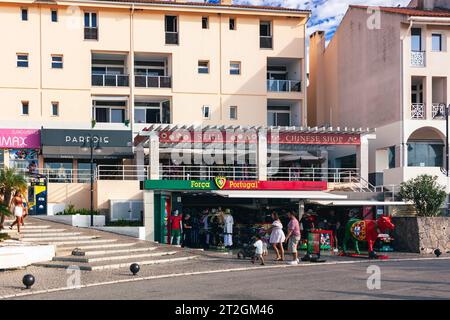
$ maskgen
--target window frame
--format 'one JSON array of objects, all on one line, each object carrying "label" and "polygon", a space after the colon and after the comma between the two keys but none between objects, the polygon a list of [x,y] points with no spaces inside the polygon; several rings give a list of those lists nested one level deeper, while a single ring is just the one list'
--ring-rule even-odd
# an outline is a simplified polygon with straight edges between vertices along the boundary
[{"label": "window frame", "polygon": [[[124,103],[124,105],[112,105],[104,104],[97,105],[97,102],[120,102],[112,100],[112,101],[95,100],[96,99],[92,100],[92,119],[99,123],[117,124],[122,123],[122,124],[126,122],[128,113],[127,112],[128,101],[124,100],[119,101]],[[112,111],[115,110],[119,110],[123,111],[123,121],[121,122],[112,122]],[[97,116],[97,109],[106,109],[107,111],[107,121],[98,121]]]},{"label": "window frame", "polygon": [[[203,105],[202,108],[202,119],[205,120],[210,120],[211,118],[211,105]],[[205,115],[207,109],[207,116],[205,116]]]},{"label": "window frame", "polygon": [[[230,61],[230,65],[229,74],[232,75],[240,75],[242,74],[241,65],[241,61]],[[233,63],[234,65],[238,65],[238,70],[237,68],[238,73],[232,73],[234,72],[232,71],[237,69],[232,67]]]},{"label": "window frame", "polygon": [[[22,100],[21,103],[21,116],[29,116],[30,112],[29,103],[30,102],[26,100]],[[26,114],[24,111],[25,109],[23,108],[26,108]]]},{"label": "window frame", "polygon": [[[432,33],[431,38],[432,42],[431,43],[431,50],[434,52],[443,52],[444,50],[443,40],[444,40],[443,34],[439,33]],[[440,46],[439,50],[435,50],[434,47],[434,41],[435,36],[438,36],[439,38],[439,46]]]},{"label": "window frame", "polygon": [[[202,29],[205,30],[209,29],[209,16],[202,16],[201,21],[202,25]],[[205,22],[206,20],[206,25],[204,24]]]},{"label": "window frame", "polygon": [[51,22],[53,22],[57,23],[58,21],[58,10],[56,9],[51,9]]},{"label": "window frame", "polygon": [[[229,120],[238,120],[238,106],[229,106]],[[232,117],[232,110],[234,110],[234,117]]]},{"label": "window frame", "polygon": [[28,8],[26,7],[21,7],[21,21],[26,21],[30,20],[28,18],[29,14],[28,16],[29,11],[28,13]]},{"label": "window frame", "polygon": [[[52,54],[51,57],[51,68],[54,69],[63,69],[64,63],[63,55],[56,54]],[[54,58],[61,58],[61,61],[54,61]],[[60,65],[60,67],[57,67],[57,65]]]},{"label": "window frame", "polygon": [[[423,32],[422,28],[420,28],[414,27],[416,28],[411,28],[411,51],[414,52],[423,52],[424,50],[423,42],[422,35],[423,37]],[[416,37],[418,37],[419,41],[419,50],[414,50],[413,47],[413,43],[414,45],[413,39]],[[419,34],[414,34],[414,31],[420,31]]]},{"label": "window frame", "polygon": [[[210,61],[208,60],[198,60],[198,64],[197,68],[198,74],[209,74],[210,72]],[[205,68],[207,68],[207,72],[201,72],[200,70],[204,69]],[[203,66],[203,67],[200,65],[202,63],[206,63],[206,67]]]},{"label": "window frame", "polygon": [[[51,104],[51,116],[54,117],[59,117],[60,113],[59,104],[60,103],[56,101],[52,101]],[[56,114],[55,115],[55,110],[56,110]],[[55,108],[56,105],[56,109]]]},{"label": "window frame", "polygon": [[[98,13],[95,11],[84,11],[83,18],[83,24],[84,28],[99,28]],[[86,15],[88,15],[89,16],[88,21],[89,22],[87,26],[86,24]],[[95,15],[95,26],[92,25],[93,19],[93,15]]]},{"label": "window frame", "polygon": [[[235,31],[237,28],[237,21],[235,17],[229,17],[229,30],[231,31]],[[233,21],[233,25],[232,23]]]},{"label": "window frame", "polygon": [[[29,54],[27,53],[16,53],[16,67],[19,68],[29,68]],[[26,57],[26,59],[22,59],[18,57],[20,56],[22,56]],[[20,65],[20,63],[26,63],[26,65]]]}]

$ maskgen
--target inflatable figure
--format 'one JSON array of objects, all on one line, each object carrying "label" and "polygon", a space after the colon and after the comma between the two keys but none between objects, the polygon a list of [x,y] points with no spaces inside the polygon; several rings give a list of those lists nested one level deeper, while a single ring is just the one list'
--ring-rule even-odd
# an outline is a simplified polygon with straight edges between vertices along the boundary
[{"label": "inflatable figure", "polygon": [[391,218],[386,216],[382,216],[376,220],[362,220],[354,218],[349,220],[345,228],[345,236],[343,244],[343,253],[345,254],[347,250],[347,244],[350,239],[354,240],[356,254],[360,254],[358,243],[361,241],[368,241],[369,258],[378,258],[373,249],[374,244],[377,239],[379,234],[385,233],[386,230],[393,230],[395,226],[391,223]]}]

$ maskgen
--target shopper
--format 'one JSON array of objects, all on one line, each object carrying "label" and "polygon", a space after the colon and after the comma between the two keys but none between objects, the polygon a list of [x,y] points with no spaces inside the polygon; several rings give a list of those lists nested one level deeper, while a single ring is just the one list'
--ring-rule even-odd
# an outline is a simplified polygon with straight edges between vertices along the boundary
[{"label": "shopper", "polygon": [[257,259],[258,261],[258,258],[261,262],[261,265],[265,265],[265,263],[263,255],[263,243],[261,237],[262,236],[258,234],[257,236],[256,234],[256,240],[254,244],[252,245],[256,248],[255,250],[255,254],[252,258],[251,262],[254,264]]},{"label": "shopper", "polygon": [[272,245],[276,254],[276,258],[275,261],[284,261],[284,251],[283,244],[285,240],[285,235],[283,231],[283,226],[281,222],[277,213],[273,211],[272,216],[273,222],[270,231],[271,235],[269,241]]},{"label": "shopper", "polygon": [[299,242],[301,237],[300,228],[299,222],[295,216],[294,212],[290,211],[288,213],[289,222],[288,227],[288,233],[285,241],[288,242],[288,246],[289,250],[293,256],[293,260],[289,263],[291,264],[298,264],[299,262],[297,249],[298,243]]},{"label": "shopper", "polygon": [[183,235],[184,233],[183,240],[183,246],[186,247],[191,247],[192,245],[192,225],[191,218],[190,214],[185,214],[183,220]]},{"label": "shopper", "polygon": [[14,214],[15,219],[16,219],[13,223],[9,228],[12,230],[15,224],[16,225],[17,224],[18,233],[20,233],[20,227],[22,222],[22,218],[24,211],[23,202],[24,202],[20,191],[17,191],[14,196],[12,200],[12,205],[13,209],[12,210]]}]

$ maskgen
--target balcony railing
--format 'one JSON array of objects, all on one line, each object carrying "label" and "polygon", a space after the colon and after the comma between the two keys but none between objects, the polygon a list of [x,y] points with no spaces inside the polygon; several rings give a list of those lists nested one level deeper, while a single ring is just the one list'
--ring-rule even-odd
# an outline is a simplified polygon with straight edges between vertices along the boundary
[{"label": "balcony railing", "polygon": [[445,112],[446,104],[444,103],[433,103],[432,106],[432,118],[436,120],[440,120],[445,119]]},{"label": "balcony railing", "polygon": [[258,170],[256,166],[186,166],[162,165],[160,168],[160,179],[171,180],[213,180],[215,177],[222,176],[232,180],[258,180]]},{"label": "balcony railing", "polygon": [[267,49],[272,49],[273,47],[273,40],[272,36],[260,36],[260,48]]},{"label": "balcony railing", "polygon": [[425,104],[423,103],[412,103],[411,106],[411,119],[426,119],[426,111]]},{"label": "balcony railing", "polygon": [[178,33],[179,32],[167,32],[166,30],[165,35],[165,43],[168,44],[179,44]]},{"label": "balcony railing", "polygon": [[426,55],[424,51],[412,51],[411,54],[411,66],[416,67],[425,67],[426,60],[425,59]]},{"label": "balcony railing", "polygon": [[84,39],[87,40],[98,40],[98,28],[96,27],[85,27],[84,30]]},{"label": "balcony railing", "polygon": [[301,81],[295,80],[267,80],[267,91],[272,92],[300,92],[301,90]]},{"label": "balcony railing", "polygon": [[129,86],[129,77],[128,75],[118,74],[92,74],[92,86],[101,86],[120,87],[124,87]]},{"label": "balcony railing", "polygon": [[135,78],[135,86],[137,87],[158,88],[170,88],[172,87],[171,78],[170,76],[152,76],[140,75],[136,75]]},{"label": "balcony railing", "polygon": [[348,183],[354,181],[355,177],[359,177],[359,169],[355,168],[322,168],[300,167],[267,167],[268,176],[268,180],[275,180],[298,181],[325,181],[339,183]]}]

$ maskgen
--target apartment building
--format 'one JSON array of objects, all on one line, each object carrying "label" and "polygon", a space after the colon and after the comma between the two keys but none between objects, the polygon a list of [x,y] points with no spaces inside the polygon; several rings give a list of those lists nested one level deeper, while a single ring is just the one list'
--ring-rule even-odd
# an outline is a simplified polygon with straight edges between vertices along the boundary
[{"label": "apartment building", "polygon": [[437,175],[441,184],[445,186],[449,183],[440,168],[445,167],[445,107],[449,102],[450,90],[448,82],[450,75],[450,2],[444,0],[428,1],[413,1],[406,7],[384,7],[350,6],[340,26],[327,46],[324,32],[317,32],[310,36],[310,84],[308,88],[308,120],[311,125],[326,125],[376,128],[376,139],[369,143],[369,177],[373,185],[397,185],[420,174]]}]

